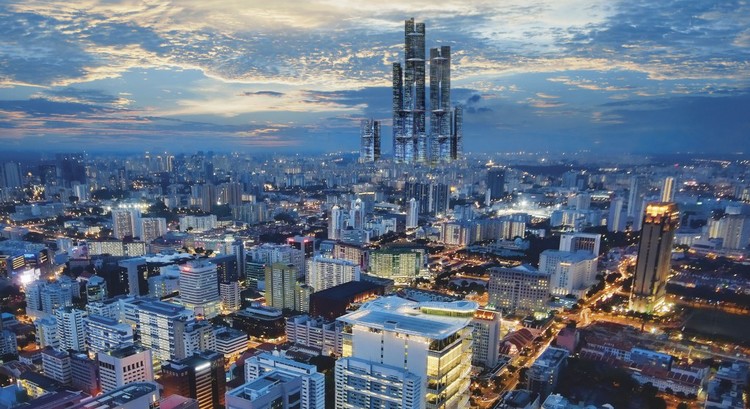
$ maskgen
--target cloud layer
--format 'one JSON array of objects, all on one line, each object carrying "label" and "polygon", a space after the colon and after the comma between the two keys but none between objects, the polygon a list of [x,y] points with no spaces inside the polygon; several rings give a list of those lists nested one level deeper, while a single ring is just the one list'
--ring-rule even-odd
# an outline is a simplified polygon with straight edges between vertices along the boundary
[{"label": "cloud layer", "polygon": [[127,0],[56,2],[28,0],[0,4],[0,138],[8,148],[21,150],[40,140],[51,150],[78,147],[108,149],[131,143],[149,149],[189,150],[195,145],[175,145],[174,137],[227,149],[259,148],[286,149],[357,149],[359,119],[373,117],[390,123],[390,64],[402,58],[403,19],[413,16],[427,24],[428,46],[450,44],[453,49],[453,102],[466,104],[466,147],[470,150],[529,150],[541,145],[568,151],[586,149],[645,151],[701,150],[707,139],[722,141],[707,148],[719,152],[748,151],[750,144],[742,135],[749,128],[747,120],[750,67],[750,4],[743,1],[600,2],[591,0],[427,1],[383,1],[372,3],[325,0],[298,2],[220,1],[184,0],[171,2]]}]

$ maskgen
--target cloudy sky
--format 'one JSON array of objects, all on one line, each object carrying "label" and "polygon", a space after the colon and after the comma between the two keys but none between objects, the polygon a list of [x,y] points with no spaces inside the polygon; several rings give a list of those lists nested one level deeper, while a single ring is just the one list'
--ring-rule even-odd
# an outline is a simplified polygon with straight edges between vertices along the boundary
[{"label": "cloudy sky", "polygon": [[333,0],[278,1],[212,0],[139,1],[135,0],[13,1],[0,1],[0,146],[8,150],[157,150],[316,151],[355,150],[358,146],[358,122],[367,116],[384,121],[383,149],[391,152],[390,67],[403,54],[403,20],[412,17],[427,24],[427,46],[450,45],[453,53],[452,102],[465,104],[465,148],[470,151],[562,150],[569,152],[584,149],[607,152],[750,152],[750,5],[749,1],[517,0],[366,1]]}]

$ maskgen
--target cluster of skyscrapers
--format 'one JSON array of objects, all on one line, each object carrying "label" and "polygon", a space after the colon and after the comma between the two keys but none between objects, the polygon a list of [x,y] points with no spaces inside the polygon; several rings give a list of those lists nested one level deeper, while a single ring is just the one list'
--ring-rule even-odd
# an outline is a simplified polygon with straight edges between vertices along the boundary
[{"label": "cluster of skyscrapers", "polygon": [[[392,103],[393,117],[393,155],[395,163],[418,164],[429,164],[448,163],[461,157],[463,147],[462,110],[460,106],[452,107],[450,95],[450,79],[451,63],[450,46],[443,46],[429,49],[429,107],[426,103],[426,66],[425,39],[426,35],[424,23],[416,23],[413,18],[405,21],[405,61],[393,63]],[[360,162],[370,162],[380,159],[380,122],[367,119],[362,121]],[[429,130],[426,119],[429,108]]]}]

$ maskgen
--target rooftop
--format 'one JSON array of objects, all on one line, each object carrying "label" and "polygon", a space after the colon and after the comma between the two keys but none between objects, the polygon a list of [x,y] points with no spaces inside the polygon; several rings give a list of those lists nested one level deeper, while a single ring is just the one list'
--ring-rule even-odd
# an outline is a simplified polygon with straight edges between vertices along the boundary
[{"label": "rooftop", "polygon": [[325,290],[314,293],[313,297],[317,298],[332,299],[345,299],[363,292],[379,289],[383,289],[383,286],[378,284],[366,281],[352,281],[329,288]]},{"label": "rooftop", "polygon": [[442,302],[428,302],[420,303],[393,296],[388,296],[367,302],[358,310],[343,316],[337,320],[353,325],[361,325],[372,328],[395,331],[408,334],[428,337],[432,339],[444,339],[468,325],[478,305],[470,301]]},{"label": "rooftop", "polygon": [[150,394],[155,393],[158,398],[158,388],[156,383],[150,382],[135,382],[103,394],[91,400],[85,402],[73,407],[72,409],[113,409],[129,403]]}]

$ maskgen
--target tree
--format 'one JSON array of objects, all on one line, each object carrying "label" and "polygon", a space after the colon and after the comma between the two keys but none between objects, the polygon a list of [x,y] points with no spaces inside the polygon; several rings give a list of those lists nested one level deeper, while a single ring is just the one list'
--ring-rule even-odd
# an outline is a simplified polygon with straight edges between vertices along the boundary
[{"label": "tree", "polygon": [[681,402],[677,405],[677,409],[689,409],[689,405],[685,402]]}]

